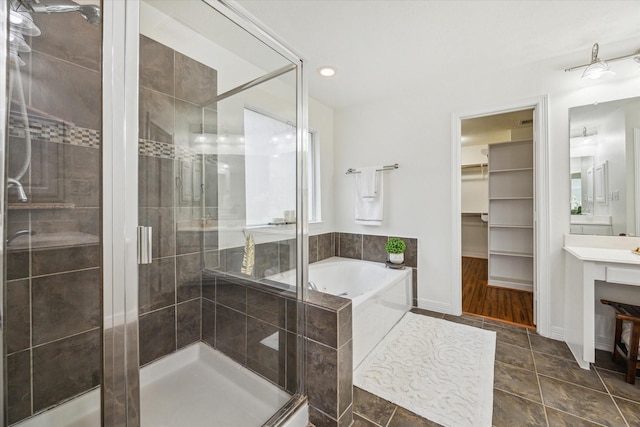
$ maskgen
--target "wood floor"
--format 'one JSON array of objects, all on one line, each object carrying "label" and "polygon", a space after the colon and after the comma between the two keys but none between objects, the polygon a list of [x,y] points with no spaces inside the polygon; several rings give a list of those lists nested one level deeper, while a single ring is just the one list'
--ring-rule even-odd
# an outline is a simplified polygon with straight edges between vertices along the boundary
[{"label": "wood floor", "polygon": [[487,285],[488,271],[488,263],[486,259],[462,257],[462,309],[464,313],[478,315],[532,328],[535,327],[533,320],[533,292],[514,290],[491,286]]}]

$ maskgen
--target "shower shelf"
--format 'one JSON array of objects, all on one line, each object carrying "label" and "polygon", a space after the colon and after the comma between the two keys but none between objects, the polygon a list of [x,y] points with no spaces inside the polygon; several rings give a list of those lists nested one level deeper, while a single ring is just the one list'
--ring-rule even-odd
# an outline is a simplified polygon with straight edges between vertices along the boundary
[{"label": "shower shelf", "polygon": [[75,203],[9,203],[8,206],[8,210],[34,210],[57,209],[75,209]]}]

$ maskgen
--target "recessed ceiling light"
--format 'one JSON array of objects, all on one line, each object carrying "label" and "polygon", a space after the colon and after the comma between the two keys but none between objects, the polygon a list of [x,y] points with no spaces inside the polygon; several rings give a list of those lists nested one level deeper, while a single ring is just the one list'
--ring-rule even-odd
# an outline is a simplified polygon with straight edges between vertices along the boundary
[{"label": "recessed ceiling light", "polygon": [[318,69],[319,74],[325,77],[331,77],[335,75],[337,70],[333,67],[329,66],[323,66],[319,68]]}]

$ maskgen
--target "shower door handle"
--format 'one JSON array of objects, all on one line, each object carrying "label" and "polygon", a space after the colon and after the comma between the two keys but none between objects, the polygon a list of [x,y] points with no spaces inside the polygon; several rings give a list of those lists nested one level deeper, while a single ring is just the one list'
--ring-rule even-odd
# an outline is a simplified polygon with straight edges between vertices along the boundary
[{"label": "shower door handle", "polygon": [[138,264],[152,264],[152,227],[144,226],[137,226],[137,260]]}]

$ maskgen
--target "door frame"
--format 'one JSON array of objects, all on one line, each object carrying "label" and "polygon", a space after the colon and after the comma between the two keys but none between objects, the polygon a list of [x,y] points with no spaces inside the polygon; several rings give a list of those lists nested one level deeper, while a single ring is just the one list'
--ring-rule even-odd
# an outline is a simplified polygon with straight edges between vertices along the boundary
[{"label": "door frame", "polygon": [[548,94],[504,104],[454,112],[451,115],[452,203],[452,267],[451,278],[452,286],[451,305],[453,314],[462,315],[461,232],[461,120],[494,115],[528,109],[534,109],[534,216],[534,319],[538,333],[544,336],[550,336],[550,279],[549,256],[550,252],[549,225],[549,157],[548,118]]},{"label": "door frame", "polygon": [[634,232],[636,236],[640,235],[640,128],[633,128],[634,136],[634,140],[633,144],[634,150],[634,168],[635,172],[634,183],[634,192],[635,204],[634,208],[635,218],[635,228]]},{"label": "door frame", "polygon": [[138,349],[138,282],[137,247],[138,201],[138,61],[139,2],[135,0],[117,2],[105,1],[102,8],[103,30],[103,117],[102,136],[103,152],[102,164],[103,214],[102,221],[103,243],[103,380],[101,389],[102,425],[140,426],[139,354]]},{"label": "door frame", "polygon": [[[8,68],[9,64],[7,60],[9,56],[9,2],[3,2],[0,5],[0,83],[0,127],[0,236],[5,236],[6,232],[5,227],[5,219],[6,207],[5,203],[7,188],[5,178],[5,168],[6,156],[9,139],[7,133],[7,118],[10,102],[7,98],[8,94],[7,92],[9,75]],[[6,287],[6,281],[4,261],[4,244],[0,244],[0,274],[4,274],[0,278],[0,320],[6,317],[5,297]],[[0,422],[4,422],[6,418],[7,389],[4,385],[6,384],[5,367],[0,367],[0,395]],[[0,353],[3,357],[3,366],[6,364],[4,343],[4,339],[0,339]]]}]

